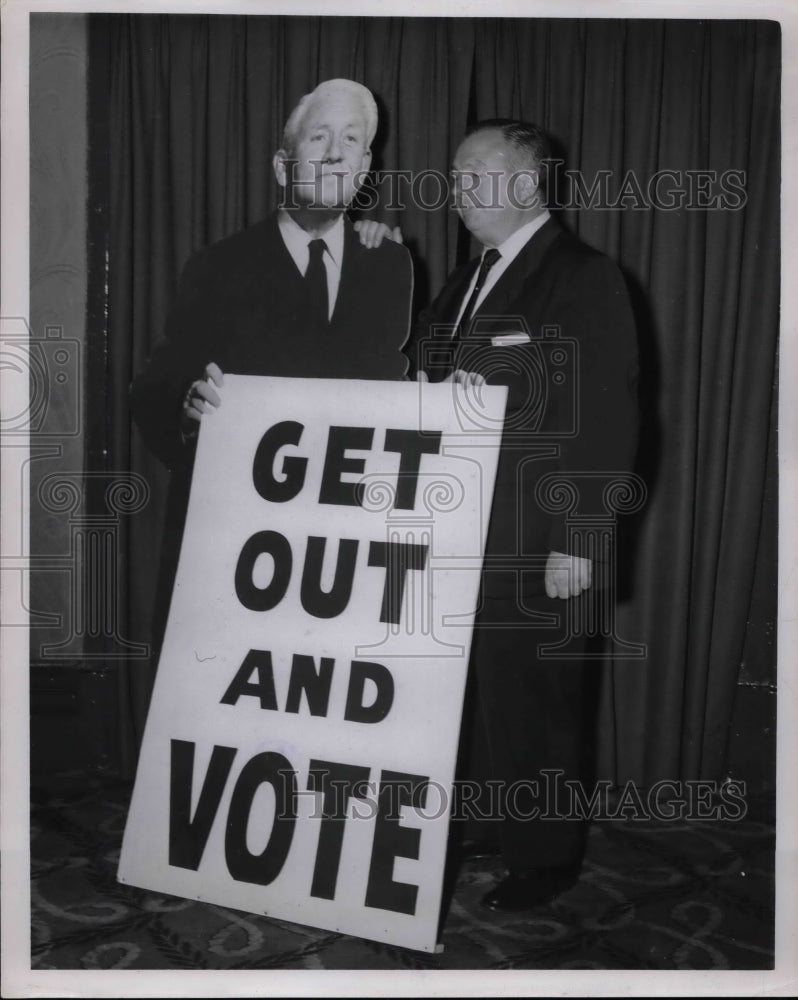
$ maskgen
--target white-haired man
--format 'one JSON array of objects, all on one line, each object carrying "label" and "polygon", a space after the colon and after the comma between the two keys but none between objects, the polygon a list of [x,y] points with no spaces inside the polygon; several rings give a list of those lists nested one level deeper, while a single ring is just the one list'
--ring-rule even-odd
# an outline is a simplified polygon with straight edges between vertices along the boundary
[{"label": "white-haired man", "polygon": [[223,372],[300,377],[402,379],[408,365],[401,350],[409,331],[412,279],[411,256],[398,242],[380,240],[385,231],[372,226],[359,237],[344,214],[365,178],[371,163],[371,147],[377,128],[377,108],[370,90],[352,80],[327,80],[300,100],[285,125],[282,145],[273,158],[274,171],[283,192],[281,207],[264,221],[210,246],[193,257],[186,266],[162,344],[156,349],[145,371],[134,381],[131,394],[134,417],[148,446],[171,467],[190,464],[191,445],[203,414],[221,404]]}]

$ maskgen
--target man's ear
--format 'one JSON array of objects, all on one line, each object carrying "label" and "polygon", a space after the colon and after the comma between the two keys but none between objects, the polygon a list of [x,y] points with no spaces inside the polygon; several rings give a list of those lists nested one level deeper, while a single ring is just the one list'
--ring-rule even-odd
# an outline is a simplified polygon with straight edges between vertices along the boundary
[{"label": "man's ear", "polygon": [[274,173],[278,183],[281,187],[285,188],[287,183],[287,173],[286,162],[288,158],[285,150],[279,149],[275,154],[272,161]]},{"label": "man's ear", "polygon": [[371,149],[367,149],[364,153],[361,163],[361,171],[368,171],[370,168],[372,157],[372,153]]},{"label": "man's ear", "polygon": [[528,170],[526,169],[517,174],[516,195],[519,201],[525,208],[539,203],[539,179],[537,170]]}]

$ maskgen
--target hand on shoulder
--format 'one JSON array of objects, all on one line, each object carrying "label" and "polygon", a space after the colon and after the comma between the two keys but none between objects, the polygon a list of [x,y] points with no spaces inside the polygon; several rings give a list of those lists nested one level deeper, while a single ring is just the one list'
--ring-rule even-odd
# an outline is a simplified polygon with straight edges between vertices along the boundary
[{"label": "hand on shoulder", "polygon": [[371,220],[358,220],[353,225],[354,230],[359,234],[361,244],[368,249],[377,249],[385,239],[403,245],[403,236],[399,225],[391,229],[387,224]]}]

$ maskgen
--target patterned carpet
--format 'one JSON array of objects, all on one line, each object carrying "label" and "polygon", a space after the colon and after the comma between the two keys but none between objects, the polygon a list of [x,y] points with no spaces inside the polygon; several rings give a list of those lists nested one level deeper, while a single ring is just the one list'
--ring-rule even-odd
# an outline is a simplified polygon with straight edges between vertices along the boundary
[{"label": "patterned carpet", "polygon": [[81,777],[81,792],[75,792],[76,776],[65,776],[61,792],[32,793],[32,969],[349,969],[576,969],[715,970],[770,969],[773,965],[773,872],[774,826],[748,817],[738,821],[690,821],[614,820],[594,822],[581,881],[550,906],[523,916],[498,916],[480,907],[480,897],[503,873],[498,858],[464,862],[460,869],[442,935],[443,953],[429,955],[265,918],[225,908],[127,887],[116,882],[116,868],[130,790],[128,785]]}]

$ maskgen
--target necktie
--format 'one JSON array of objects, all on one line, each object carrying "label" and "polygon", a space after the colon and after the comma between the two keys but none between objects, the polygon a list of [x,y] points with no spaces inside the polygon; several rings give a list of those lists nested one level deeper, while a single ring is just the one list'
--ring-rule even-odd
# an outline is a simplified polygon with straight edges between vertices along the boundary
[{"label": "necktie", "polygon": [[329,304],[327,278],[326,270],[322,256],[327,248],[324,239],[313,239],[308,243],[309,253],[309,261],[305,276],[306,287],[308,298],[312,312],[325,326],[328,322]]},{"label": "necktie", "polygon": [[497,262],[501,255],[498,250],[492,248],[485,251],[481,261],[476,283],[471,294],[464,310],[458,326],[457,336],[460,337],[471,318],[480,292],[483,286],[489,271],[493,265]]}]

